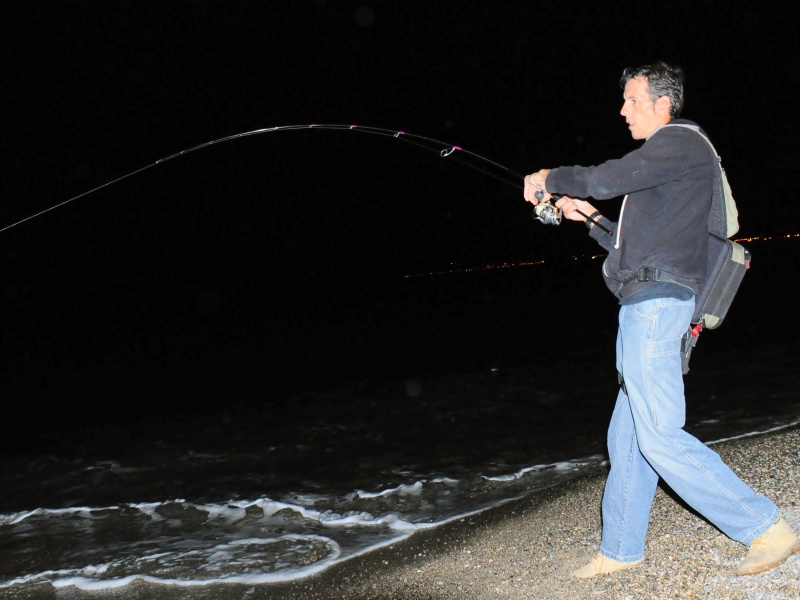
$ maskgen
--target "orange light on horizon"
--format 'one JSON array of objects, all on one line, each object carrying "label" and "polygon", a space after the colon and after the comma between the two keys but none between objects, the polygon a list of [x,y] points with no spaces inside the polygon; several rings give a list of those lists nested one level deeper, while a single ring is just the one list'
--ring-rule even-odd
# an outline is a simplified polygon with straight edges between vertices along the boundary
[{"label": "orange light on horizon", "polygon": [[[466,267],[412,274],[402,275],[403,279],[407,279],[423,277],[447,275],[495,270],[500,270],[521,267],[526,267],[541,266],[547,262],[544,260],[531,261],[507,262],[496,264],[492,264],[475,267]],[[744,242],[749,243],[756,242],[773,241],[783,239],[795,239],[800,238],[800,233],[773,236],[769,235],[737,238],[731,238],[736,242]],[[575,261],[586,260],[594,260],[598,258],[603,258],[608,255],[604,254],[587,254],[573,255],[567,258]]]}]

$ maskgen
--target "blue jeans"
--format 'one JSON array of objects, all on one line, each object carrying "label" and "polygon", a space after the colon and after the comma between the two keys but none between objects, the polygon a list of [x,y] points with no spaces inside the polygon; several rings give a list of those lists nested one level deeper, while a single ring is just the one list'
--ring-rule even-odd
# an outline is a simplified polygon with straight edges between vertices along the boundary
[{"label": "blue jeans", "polygon": [[608,432],[608,448],[611,468],[605,487],[602,505],[603,529],[600,553],[619,562],[635,561],[643,558],[646,535],[652,503],[659,478],[663,479],[684,501],[729,537],[746,545],[765,532],[779,518],[779,509],[767,498],[758,496],[707,446],[685,431],[685,403],[680,351],[681,336],[688,329],[695,300],[682,301],[669,298],[660,298],[620,307],[616,350],[618,370],[623,376],[627,393],[620,388]]}]

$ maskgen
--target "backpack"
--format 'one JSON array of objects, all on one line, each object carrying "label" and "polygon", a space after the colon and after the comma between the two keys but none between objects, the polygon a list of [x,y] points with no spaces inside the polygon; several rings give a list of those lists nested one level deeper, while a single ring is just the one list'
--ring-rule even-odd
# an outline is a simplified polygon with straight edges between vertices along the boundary
[{"label": "backpack", "polygon": [[718,167],[708,222],[709,236],[709,247],[708,262],[705,279],[700,285],[696,300],[695,310],[688,331],[683,335],[681,345],[682,367],[684,375],[690,370],[688,365],[692,350],[696,344],[700,334],[705,329],[714,329],[720,326],[738,290],[745,273],[750,268],[751,254],[746,248],[730,239],[739,229],[738,212],[721,160],[710,140],[694,125],[676,123],[664,125],[681,127],[693,130],[703,137],[717,158]]}]

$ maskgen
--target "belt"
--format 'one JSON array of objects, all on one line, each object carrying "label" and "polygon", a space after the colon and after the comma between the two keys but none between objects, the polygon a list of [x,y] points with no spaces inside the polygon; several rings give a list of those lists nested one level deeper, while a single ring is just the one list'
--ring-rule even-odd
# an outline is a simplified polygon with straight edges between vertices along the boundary
[{"label": "belt", "polygon": [[659,268],[649,267],[640,267],[636,273],[632,273],[623,280],[623,286],[632,282],[661,282],[674,283],[695,290],[690,282],[691,280],[681,277],[676,276]]},{"label": "belt", "polygon": [[661,281],[676,282],[675,278],[669,274],[664,272],[660,268],[642,267],[635,273],[633,273],[624,278],[623,283],[628,283],[633,281],[644,282],[652,281],[655,282]]},{"label": "belt", "polygon": [[674,278],[668,274],[664,273],[658,268],[643,267],[638,270],[635,279],[640,282],[651,281],[655,282],[660,281],[676,282]]}]

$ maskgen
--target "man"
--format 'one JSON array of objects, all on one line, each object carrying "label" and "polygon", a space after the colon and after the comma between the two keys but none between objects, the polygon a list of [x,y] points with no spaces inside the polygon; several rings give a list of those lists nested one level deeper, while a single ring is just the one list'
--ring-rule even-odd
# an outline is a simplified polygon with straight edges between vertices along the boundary
[{"label": "man", "polygon": [[[645,140],[641,147],[620,158],[591,167],[575,166],[541,170],[524,178],[524,198],[535,206],[556,193],[563,196],[555,203],[567,219],[586,222],[594,239],[609,252],[603,266],[603,279],[621,303],[615,358],[621,385],[607,434],[610,468],[602,503],[603,532],[599,552],[592,562],[574,572],[577,577],[585,578],[629,568],[642,561],[651,506],[660,477],[688,504],[729,537],[749,547],[748,554],[736,572],[741,575],[756,573],[775,567],[800,548],[800,542],[770,499],[757,495],[708,447],[684,430],[685,404],[680,351],[681,337],[689,327],[699,283],[704,279],[707,261],[709,215],[717,166],[715,154],[697,131],[676,124],[696,125],[679,117],[683,104],[683,71],[661,62],[625,70],[621,79],[624,102],[621,111],[634,140]],[[625,195],[617,222],[610,221],[583,198],[608,199]]]}]

